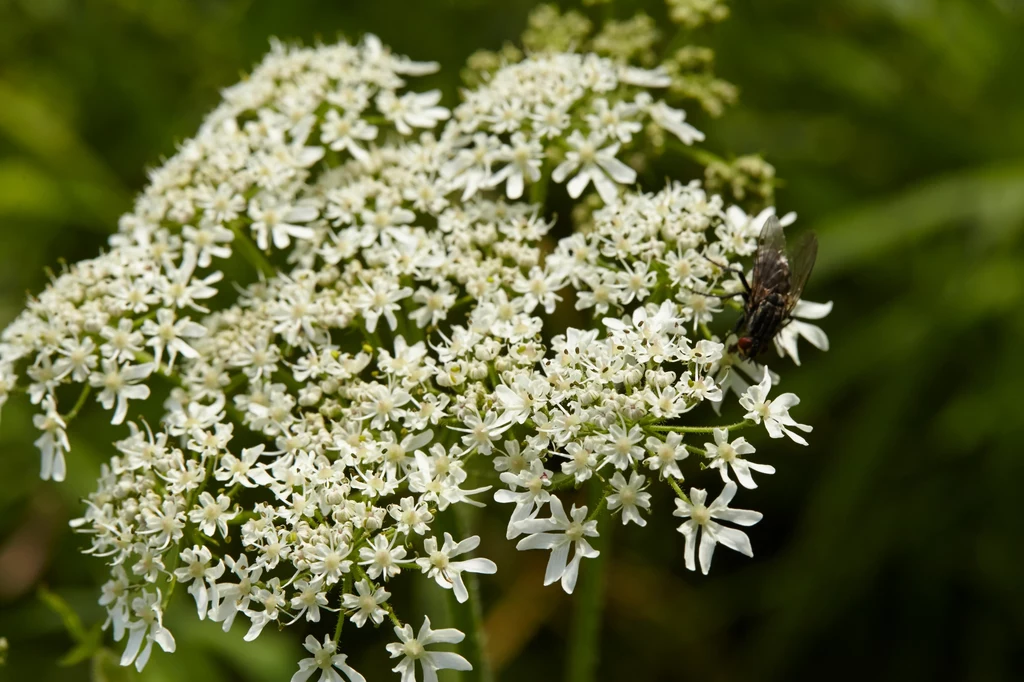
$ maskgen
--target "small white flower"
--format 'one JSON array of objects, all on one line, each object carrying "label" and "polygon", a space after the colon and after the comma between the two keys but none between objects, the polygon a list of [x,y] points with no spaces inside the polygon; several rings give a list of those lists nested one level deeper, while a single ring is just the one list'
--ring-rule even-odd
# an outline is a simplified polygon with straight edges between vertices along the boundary
[{"label": "small white flower", "polygon": [[400,564],[405,562],[406,550],[402,545],[394,546],[389,545],[387,538],[382,535],[376,535],[370,547],[361,547],[359,554],[359,564],[366,567],[367,574],[372,580],[382,576],[385,581],[399,574],[402,570]]},{"label": "small white flower", "polygon": [[74,382],[85,382],[98,363],[95,342],[87,337],[82,340],[68,338],[62,344],[58,352],[63,356],[54,362],[53,369],[58,377],[70,376]]},{"label": "small white flower", "polygon": [[424,550],[426,556],[418,558],[416,562],[424,573],[435,579],[436,583],[443,588],[453,590],[458,602],[463,603],[468,600],[469,594],[461,575],[462,572],[485,574],[494,574],[497,570],[496,564],[487,558],[472,558],[460,561],[451,561],[452,557],[475,550],[480,544],[480,536],[472,536],[456,544],[450,534],[444,532],[444,545],[438,549],[436,537],[427,538],[424,542]]},{"label": "small white flower", "polygon": [[752,489],[757,487],[750,472],[754,471],[769,474],[775,473],[775,468],[769,465],[759,464],[747,461],[741,456],[754,453],[756,449],[747,442],[745,438],[740,437],[730,442],[728,438],[728,430],[715,428],[713,432],[714,443],[705,443],[707,455],[712,461],[707,468],[718,468],[724,482],[729,482],[728,469],[731,467],[741,485],[746,488]]},{"label": "small white flower", "polygon": [[439,643],[456,644],[464,640],[465,635],[458,630],[450,628],[431,630],[429,618],[425,616],[423,624],[414,638],[412,626],[407,624],[401,627],[395,627],[395,632],[400,641],[388,644],[387,649],[393,658],[402,658],[392,671],[401,673],[401,682],[416,682],[416,666],[417,660],[423,670],[423,682],[437,682],[437,671],[447,669],[461,671],[472,671],[472,665],[462,656],[451,652],[427,651],[426,646]]},{"label": "small white flower", "polygon": [[815,320],[824,318],[831,312],[833,305],[831,301],[824,303],[815,303],[801,299],[797,303],[792,312],[793,319],[781,329],[774,339],[776,349],[781,357],[790,356],[796,365],[801,365],[798,353],[798,337],[803,337],[812,345],[820,350],[825,351],[829,350],[829,341],[827,336],[821,328],[801,320]]},{"label": "small white flower", "polygon": [[564,474],[572,475],[578,484],[590,479],[597,464],[597,454],[584,443],[570,442],[565,447],[566,452],[563,456],[569,460],[562,463],[561,469]]},{"label": "small white flower", "polygon": [[103,389],[97,397],[97,401],[101,403],[105,409],[115,411],[110,423],[117,425],[123,423],[127,415],[129,400],[145,400],[150,396],[150,390],[147,385],[138,383],[150,375],[154,368],[153,362],[139,365],[119,365],[112,360],[104,359],[102,363],[102,371],[93,373],[90,377],[90,385]]},{"label": "small white flower", "polygon": [[166,278],[157,278],[155,288],[163,305],[180,309],[190,308],[207,314],[210,310],[196,301],[211,299],[218,293],[218,289],[212,285],[223,279],[223,273],[216,271],[202,278],[195,277],[195,271],[199,262],[198,249],[194,243],[188,241],[182,250],[181,262],[177,267],[165,266]]},{"label": "small white flower", "polygon": [[639,87],[652,88],[661,88],[670,86],[673,79],[660,67],[653,69],[644,69],[632,66],[622,65],[619,69],[619,78],[622,82]]},{"label": "small white flower", "polygon": [[161,592],[144,591],[141,596],[134,598],[131,603],[131,614],[135,619],[127,622],[128,642],[120,660],[120,665],[129,666],[134,662],[137,671],[141,672],[150,658],[154,641],[167,653],[174,653],[176,645],[173,635],[162,624]]},{"label": "small white flower", "polygon": [[[587,507],[577,508],[574,504],[571,510],[571,518],[566,515],[561,501],[555,496],[551,496],[549,503],[551,516],[547,518],[525,520],[519,523],[519,531],[528,535],[517,543],[517,550],[545,549],[552,551],[545,572],[544,585],[549,585],[560,580],[564,592],[571,594],[576,584],[581,558],[595,558],[601,553],[589,544],[586,537],[598,537],[597,524],[596,520],[586,521]],[[568,560],[570,549],[574,549],[573,558]]]},{"label": "small white flower", "polygon": [[[174,575],[177,581],[182,584],[191,583],[188,589],[189,594],[193,595],[197,606],[198,615],[201,621],[205,618],[211,599],[216,603],[216,580],[223,575],[225,568],[223,562],[218,562],[211,567],[212,553],[207,547],[197,545],[182,551],[180,555],[182,566],[174,571]],[[214,590],[213,596],[208,587]]]},{"label": "small white flower", "polygon": [[44,433],[33,443],[41,452],[41,467],[40,476],[42,480],[53,480],[59,482],[64,480],[66,475],[66,467],[65,454],[71,449],[66,431],[66,423],[57,410],[56,404],[52,396],[46,396],[41,403],[41,407],[45,410],[45,414],[38,414],[33,416],[33,425]]},{"label": "small white flower", "polygon": [[502,148],[498,153],[498,158],[507,164],[492,175],[487,184],[491,187],[496,187],[506,181],[506,193],[509,199],[517,200],[522,197],[525,183],[533,183],[541,178],[541,167],[544,157],[542,144],[535,140],[527,139],[522,133],[517,132],[512,135],[510,145]]},{"label": "small white flower", "polygon": [[421,93],[408,92],[397,98],[391,90],[384,90],[377,96],[376,103],[378,108],[388,120],[392,122],[401,135],[411,135],[414,128],[432,128],[439,122],[447,119],[450,115],[449,109],[437,105],[441,98],[441,92],[437,90]]},{"label": "small white flower", "polygon": [[601,447],[601,453],[605,455],[602,465],[610,463],[619,470],[624,470],[634,463],[642,460],[645,451],[640,444],[643,440],[643,431],[638,424],[627,430],[625,424],[613,424],[609,429],[605,442]]},{"label": "small white flower", "polygon": [[493,449],[493,443],[511,426],[511,421],[503,419],[499,420],[495,412],[488,412],[482,418],[478,412],[474,411],[468,413],[463,420],[465,427],[449,427],[454,431],[459,431],[465,433],[462,440],[468,451],[476,450],[485,455],[490,455]]},{"label": "small white flower", "polygon": [[150,339],[145,344],[153,348],[154,362],[158,367],[162,361],[166,350],[167,356],[167,371],[173,369],[176,358],[180,353],[184,358],[193,359],[200,355],[185,339],[198,339],[206,335],[206,328],[187,317],[178,320],[173,310],[165,309],[158,309],[156,320],[146,320],[141,329],[142,333]]},{"label": "small white flower", "polygon": [[304,613],[308,622],[320,622],[320,609],[328,606],[327,589],[323,582],[317,581],[297,580],[294,585],[296,591],[290,602],[291,607],[296,610],[296,615],[292,622],[296,622]]},{"label": "small white flower", "polygon": [[332,585],[338,582],[343,575],[350,572],[352,561],[346,558],[352,549],[342,540],[335,538],[317,544],[309,557],[310,561],[309,570],[317,580],[322,580],[328,585]]},{"label": "small white flower", "polygon": [[668,106],[661,100],[648,107],[647,111],[654,123],[679,138],[684,144],[691,145],[695,142],[703,141],[705,137],[703,133],[685,122],[685,112]]},{"label": "small white flower", "polygon": [[636,104],[621,102],[611,105],[606,98],[598,98],[593,103],[593,110],[583,117],[591,131],[599,131],[608,137],[617,139],[621,143],[629,143],[633,136],[641,131],[643,127],[639,121],[631,119],[640,111]]},{"label": "small white flower", "polygon": [[278,619],[280,612],[288,603],[278,577],[275,577],[266,582],[266,588],[254,587],[254,600],[263,605],[264,611],[247,610],[246,615],[251,619],[251,627],[243,637],[244,641],[253,641],[257,639],[267,624]]},{"label": "small white flower", "polygon": [[748,411],[744,416],[758,424],[763,422],[771,438],[780,438],[785,435],[790,437],[793,441],[802,445],[807,445],[807,441],[789,427],[808,432],[813,431],[811,426],[797,423],[789,414],[789,409],[799,403],[799,399],[794,393],[786,393],[779,396],[774,400],[767,399],[773,381],[766,367],[764,376],[759,385],[751,385],[740,399],[740,405]]},{"label": "small white flower", "polygon": [[573,149],[566,153],[566,159],[553,170],[552,179],[559,183],[563,182],[575,171],[575,175],[567,184],[568,195],[574,199],[580,196],[589,183],[593,183],[603,201],[607,204],[615,203],[619,193],[614,183],[631,184],[636,181],[636,171],[615,158],[621,144],[615,143],[599,149],[605,140],[604,136],[592,133],[587,139],[578,131],[574,131],[567,140]]},{"label": "small white flower", "polygon": [[241,485],[248,488],[254,488],[258,486],[267,486],[272,483],[272,479],[263,466],[257,462],[265,450],[265,445],[261,444],[250,448],[243,449],[240,458],[230,453],[226,453],[222,456],[218,466],[215,471],[216,480],[225,481],[228,486]]},{"label": "small white flower", "polygon": [[276,248],[285,250],[291,243],[291,239],[310,240],[315,234],[312,228],[302,225],[317,218],[319,213],[317,207],[310,205],[291,205],[279,203],[271,197],[259,196],[249,202],[248,216],[253,220],[251,227],[257,246],[262,250],[268,250],[271,239]]},{"label": "small white flower", "polygon": [[683,476],[678,463],[685,459],[689,453],[683,441],[683,435],[678,432],[669,432],[666,436],[664,441],[652,436],[646,440],[646,448],[650,456],[644,460],[644,464],[653,471],[659,471],[662,478],[669,477],[682,480]]},{"label": "small white flower", "polygon": [[643,485],[645,481],[645,477],[633,471],[630,476],[628,483],[619,471],[610,478],[610,483],[616,492],[607,497],[607,503],[609,511],[613,511],[621,507],[621,513],[623,525],[627,524],[631,521],[641,527],[646,526],[647,522],[640,514],[640,509],[649,510],[651,493],[643,492]]},{"label": "small white flower", "polygon": [[342,595],[342,608],[349,612],[349,617],[357,627],[363,627],[368,619],[379,626],[388,612],[380,606],[392,595],[381,587],[376,587],[365,579],[355,583],[356,594],[349,593]]},{"label": "small white flower", "polygon": [[696,570],[695,557],[698,553],[697,546],[698,531],[700,531],[699,560],[702,572],[706,575],[710,568],[715,545],[720,544],[750,557],[754,555],[747,535],[741,531],[717,523],[715,519],[731,522],[743,526],[752,526],[762,519],[762,514],[756,511],[731,509],[727,506],[736,493],[737,487],[735,483],[730,481],[725,486],[717,499],[709,505],[705,506],[707,494],[704,490],[691,488],[689,502],[676,498],[676,509],[672,515],[689,519],[677,528],[685,539],[685,562],[688,570]]},{"label": "small white flower", "polygon": [[357,304],[357,309],[365,319],[367,332],[375,332],[380,316],[384,317],[393,332],[397,326],[397,319],[395,313],[402,309],[399,302],[413,294],[413,289],[399,286],[398,280],[387,277],[376,277],[368,284],[364,283],[362,295]]},{"label": "small white flower", "polygon": [[551,471],[545,469],[540,459],[531,459],[527,467],[517,474],[507,471],[500,475],[500,480],[510,486],[512,490],[504,489],[497,490],[494,494],[495,501],[499,503],[512,503],[516,505],[508,523],[506,534],[506,539],[513,539],[522,533],[521,522],[536,515],[542,505],[550,500],[550,494],[545,488],[551,484]]},{"label": "small white flower", "polygon": [[377,138],[378,128],[353,114],[340,115],[337,110],[331,109],[325,114],[324,121],[321,127],[321,141],[335,151],[346,150],[357,160],[366,163],[370,158],[369,154],[358,142],[371,142]]},{"label": "small white flower", "polygon": [[188,515],[191,522],[196,525],[203,534],[212,537],[215,532],[219,532],[221,536],[226,538],[228,534],[227,522],[234,518],[239,514],[237,510],[229,512],[232,504],[230,499],[227,495],[221,494],[215,499],[210,492],[204,491],[199,496],[198,501],[201,506],[190,511]]},{"label": "small white flower", "polygon": [[299,669],[293,676],[290,682],[306,682],[318,669],[322,672],[317,682],[342,682],[346,679],[350,682],[365,682],[365,678],[346,663],[347,655],[337,653],[337,643],[325,634],[322,646],[313,635],[309,635],[305,639],[304,646],[313,656],[299,661]]},{"label": "small white flower", "polygon": [[[428,524],[433,520],[433,516],[425,503],[418,503],[411,497],[403,497],[398,505],[391,505],[389,509],[390,516],[395,519],[397,532],[403,534],[408,535],[414,532],[420,535],[425,534],[429,528]],[[425,439],[429,441],[429,436]]]},{"label": "small white flower", "polygon": [[[220,225],[211,223],[204,223],[197,228],[190,225],[183,226],[182,235],[185,239],[194,244],[198,251],[197,266],[204,268],[209,267],[212,263],[214,258],[225,259],[231,256],[232,250],[229,244],[234,240],[234,232]],[[145,295],[139,292],[138,297],[144,299]]]},{"label": "small white flower", "polygon": [[135,330],[132,320],[128,318],[123,318],[118,321],[117,327],[105,326],[100,330],[100,336],[107,341],[99,347],[102,357],[118,363],[126,363],[134,360],[137,353],[143,350],[144,337],[141,331]]}]

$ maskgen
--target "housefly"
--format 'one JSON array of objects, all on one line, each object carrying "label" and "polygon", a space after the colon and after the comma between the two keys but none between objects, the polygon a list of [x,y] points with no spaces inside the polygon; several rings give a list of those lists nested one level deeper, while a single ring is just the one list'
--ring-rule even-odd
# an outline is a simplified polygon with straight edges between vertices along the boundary
[{"label": "housefly", "polygon": [[744,300],[743,314],[736,326],[741,332],[735,346],[743,357],[754,358],[769,346],[776,335],[791,319],[792,312],[802,293],[813,267],[817,253],[817,239],[813,233],[805,234],[795,249],[787,253],[786,241],[782,226],[775,216],[769,216],[760,232],[752,277],[749,284],[743,272],[738,272],[745,291],[739,294]]}]

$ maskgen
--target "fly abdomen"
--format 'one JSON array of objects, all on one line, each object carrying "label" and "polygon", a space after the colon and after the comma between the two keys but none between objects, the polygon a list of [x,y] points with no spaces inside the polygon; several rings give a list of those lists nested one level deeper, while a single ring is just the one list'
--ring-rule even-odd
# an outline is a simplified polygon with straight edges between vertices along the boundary
[{"label": "fly abdomen", "polygon": [[786,304],[784,298],[775,294],[770,294],[766,299],[759,303],[747,318],[747,332],[751,341],[748,355],[754,357],[765,347],[770,343],[785,321],[786,311]]}]

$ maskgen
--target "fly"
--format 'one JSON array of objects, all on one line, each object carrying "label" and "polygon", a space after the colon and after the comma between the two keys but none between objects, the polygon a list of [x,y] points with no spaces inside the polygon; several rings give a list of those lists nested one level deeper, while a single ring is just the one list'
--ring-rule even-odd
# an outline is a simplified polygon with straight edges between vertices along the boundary
[{"label": "fly", "polygon": [[801,295],[812,270],[817,254],[817,239],[813,233],[806,233],[795,250],[787,252],[785,234],[776,216],[769,216],[760,232],[752,277],[749,283],[742,271],[738,271],[744,291],[736,295],[742,296],[744,303],[743,314],[735,327],[742,331],[734,348],[747,358],[755,358],[769,346],[776,335],[792,318],[792,312]]}]

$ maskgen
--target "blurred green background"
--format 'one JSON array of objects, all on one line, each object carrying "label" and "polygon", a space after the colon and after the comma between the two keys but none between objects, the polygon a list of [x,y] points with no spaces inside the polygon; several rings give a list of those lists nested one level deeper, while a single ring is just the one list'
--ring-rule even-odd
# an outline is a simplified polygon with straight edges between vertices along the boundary
[{"label": "blurred green background", "polygon": [[[815,426],[810,448],[760,440],[780,472],[741,500],[767,516],[751,533],[757,555],[754,561],[720,552],[710,578],[687,573],[671,517],[654,519],[645,531],[616,532],[606,583],[599,680],[1024,680],[1024,495],[1024,397],[1024,3],[1014,0],[750,0],[732,3],[732,19],[695,35],[695,42],[716,48],[719,74],[741,87],[741,103],[719,120],[692,113],[716,152],[763,153],[783,180],[776,203],[818,232],[822,252],[806,298],[836,303],[824,325],[834,345],[829,354],[805,351],[804,367],[786,372],[786,386],[803,397],[796,417]],[[265,53],[269,35],[310,41],[374,32],[401,53],[442,62],[446,70],[424,81],[456,97],[459,69],[471,52],[518,39],[532,3],[526,0],[320,0],[0,0],[0,323],[6,323],[45,281],[43,267],[94,255],[145,181],[145,171],[192,133],[219,93]],[[4,409],[0,440],[0,632],[12,645],[0,680],[136,679],[118,672],[56,665],[73,644],[59,618],[35,593],[45,583],[74,607],[88,626],[103,619],[95,600],[104,567],[76,552],[83,542],[66,528],[108,454],[108,428],[81,418],[73,425],[69,480],[61,486],[38,481],[33,431],[25,406],[14,400]],[[512,552],[510,543],[485,542],[484,553],[497,559],[502,572],[484,583],[492,650],[504,679],[561,679],[573,608],[555,588],[540,588],[541,559]],[[181,604],[167,616],[180,644],[177,656],[154,655],[145,680],[288,680],[302,654],[297,638],[269,632],[252,646],[195,621]],[[353,660],[370,680],[388,679],[382,633],[362,633]],[[661,3],[619,1],[609,11],[623,19],[642,7],[661,22]]]}]

